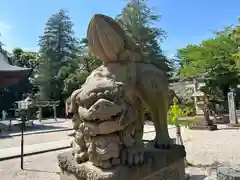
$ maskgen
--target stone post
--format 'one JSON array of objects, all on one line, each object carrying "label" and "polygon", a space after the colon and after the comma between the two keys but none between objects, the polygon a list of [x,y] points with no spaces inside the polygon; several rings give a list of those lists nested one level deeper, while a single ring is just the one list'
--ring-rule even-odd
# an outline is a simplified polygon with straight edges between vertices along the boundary
[{"label": "stone post", "polygon": [[235,103],[234,96],[234,92],[232,91],[228,93],[228,99],[229,115],[229,119],[231,124],[237,124],[239,123],[237,119],[236,112]]},{"label": "stone post", "polygon": [[56,106],[55,103],[53,107],[54,115],[54,120],[57,121]]},{"label": "stone post", "polygon": [[39,107],[39,112],[38,117],[40,123],[42,119],[42,107]]}]

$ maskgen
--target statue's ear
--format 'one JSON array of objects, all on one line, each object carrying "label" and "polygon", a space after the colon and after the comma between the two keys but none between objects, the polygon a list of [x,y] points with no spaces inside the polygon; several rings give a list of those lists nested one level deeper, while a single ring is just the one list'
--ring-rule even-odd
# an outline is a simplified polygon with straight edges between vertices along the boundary
[{"label": "statue's ear", "polygon": [[124,33],[119,24],[111,18],[107,16],[99,14],[95,14],[92,18],[88,26],[87,34],[88,44],[89,50],[103,61],[106,63],[115,61],[118,59],[118,55],[124,48],[124,36],[123,38]]},{"label": "statue's ear", "polygon": [[71,113],[75,113],[77,110],[77,99],[76,99],[78,94],[81,92],[81,89],[77,89],[79,90],[75,90],[72,94],[70,98],[70,104],[68,112]]}]

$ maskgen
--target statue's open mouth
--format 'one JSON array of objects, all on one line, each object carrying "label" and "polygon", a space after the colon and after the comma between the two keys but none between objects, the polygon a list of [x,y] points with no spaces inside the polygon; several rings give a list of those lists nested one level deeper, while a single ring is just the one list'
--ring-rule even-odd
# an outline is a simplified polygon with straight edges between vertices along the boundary
[{"label": "statue's open mouth", "polygon": [[84,110],[83,112],[83,106],[81,110],[82,113],[80,115],[83,120],[88,121],[102,122],[105,121],[117,121],[121,119],[123,114],[124,110],[122,106],[118,105],[113,102],[106,99],[102,99],[102,98],[98,100],[88,109],[84,108]]},{"label": "statue's open mouth", "polygon": [[94,121],[116,121],[120,119],[123,114],[123,112],[122,112],[115,114],[110,116],[110,117],[103,120],[104,119],[96,118],[92,120]]}]

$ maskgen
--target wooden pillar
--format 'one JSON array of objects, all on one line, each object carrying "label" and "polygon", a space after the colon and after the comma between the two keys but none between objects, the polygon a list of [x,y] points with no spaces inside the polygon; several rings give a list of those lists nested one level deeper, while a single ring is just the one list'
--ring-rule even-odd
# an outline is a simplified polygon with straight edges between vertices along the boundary
[{"label": "wooden pillar", "polygon": [[56,107],[56,106],[54,103],[53,109],[54,113],[54,118],[56,122],[57,120]]}]

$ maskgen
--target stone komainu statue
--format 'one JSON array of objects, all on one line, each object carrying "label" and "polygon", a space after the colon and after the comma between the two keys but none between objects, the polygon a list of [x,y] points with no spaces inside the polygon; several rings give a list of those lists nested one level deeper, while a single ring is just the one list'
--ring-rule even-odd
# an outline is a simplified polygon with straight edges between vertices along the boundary
[{"label": "stone komainu statue", "polygon": [[[70,111],[73,115],[73,127],[75,131],[72,146],[72,154],[75,160],[79,165],[77,168],[80,173],[81,179],[104,179],[109,180],[118,177],[117,179],[127,178],[126,173],[122,173],[118,170],[109,172],[111,174],[103,174],[108,171],[100,171],[89,166],[88,162],[92,163],[97,167],[108,169],[114,166],[127,164],[130,165],[140,165],[145,163],[147,157],[151,156],[153,161],[157,161],[150,166],[163,166],[157,162],[158,157],[156,149],[164,149],[168,148],[172,145],[172,141],[169,136],[167,124],[167,114],[169,106],[169,98],[168,79],[164,71],[152,64],[144,62],[141,53],[131,38],[127,36],[118,23],[111,18],[100,14],[95,14],[91,20],[88,27],[87,35],[90,52],[103,61],[103,65],[94,70],[87,78],[85,82],[80,89],[74,91],[71,96],[71,102]],[[152,118],[156,132],[156,136],[152,148],[150,155],[146,150],[143,141],[144,113],[145,106],[152,112]],[[70,169],[66,170],[66,156],[59,156],[61,169],[69,172],[74,170]],[[144,170],[151,169],[155,169],[152,167],[146,167],[137,173],[149,174]],[[168,157],[171,159],[178,155],[177,150],[173,148],[173,154]],[[99,171],[101,178],[94,177]],[[168,159],[163,161],[169,163],[172,161]],[[186,151],[182,150],[182,158]],[[160,173],[163,175],[168,172]],[[89,174],[85,172],[89,170]]]}]

